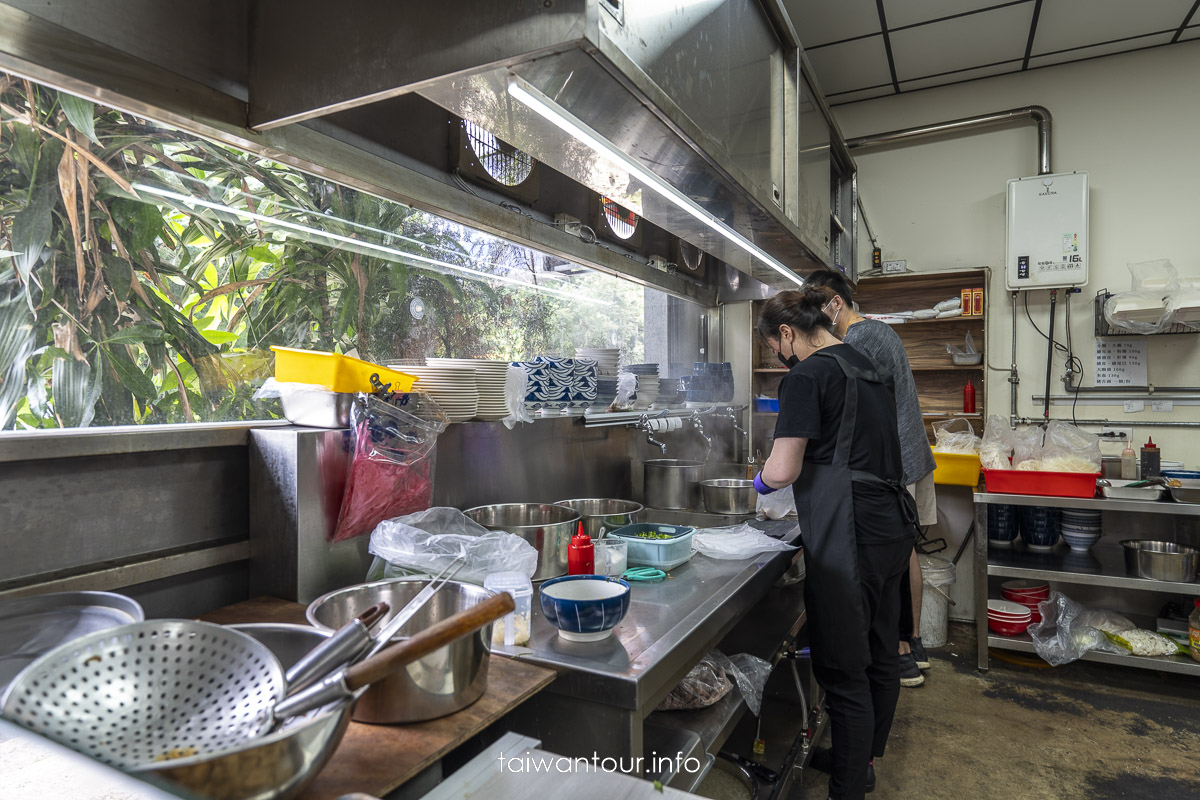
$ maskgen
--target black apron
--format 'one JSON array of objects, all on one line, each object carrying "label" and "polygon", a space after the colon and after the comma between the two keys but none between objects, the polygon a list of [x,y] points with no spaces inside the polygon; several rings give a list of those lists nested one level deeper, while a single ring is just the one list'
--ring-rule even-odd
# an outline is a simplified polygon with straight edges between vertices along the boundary
[{"label": "black apron", "polygon": [[846,377],[845,400],[832,463],[827,465],[804,462],[799,479],[793,484],[806,569],[804,592],[806,602],[812,659],[826,668],[847,671],[864,670],[871,662],[868,638],[868,620],[859,575],[852,483],[858,482],[881,485],[894,491],[898,497],[899,515],[916,537],[916,503],[901,482],[884,480],[872,473],[850,469],[849,462],[855,429],[858,404],[858,381],[885,384],[891,382],[874,370],[864,370],[847,362],[839,355],[821,350],[809,357],[833,357]]}]

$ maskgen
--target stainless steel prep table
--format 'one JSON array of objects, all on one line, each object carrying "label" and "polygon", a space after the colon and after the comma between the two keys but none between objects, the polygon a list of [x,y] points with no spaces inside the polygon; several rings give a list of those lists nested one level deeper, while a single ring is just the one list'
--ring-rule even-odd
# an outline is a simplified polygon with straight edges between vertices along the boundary
[{"label": "stainless steel prep table", "polygon": [[[737,561],[712,559],[697,553],[690,562],[670,572],[670,578],[657,583],[633,583],[631,608],[612,636],[600,642],[578,643],[560,638],[554,625],[543,618],[535,596],[531,637],[528,647],[494,647],[493,654],[510,655],[557,670],[557,679],[533,701],[506,718],[509,728],[542,740],[544,748],[570,756],[626,759],[626,763],[643,755],[643,720],[700,659],[728,633],[766,595],[797,555],[798,549]],[[793,520],[756,522],[751,525],[796,545],[800,532]],[[803,612],[802,605],[791,620],[780,619],[778,645]],[[622,766],[622,771],[642,772]]]}]

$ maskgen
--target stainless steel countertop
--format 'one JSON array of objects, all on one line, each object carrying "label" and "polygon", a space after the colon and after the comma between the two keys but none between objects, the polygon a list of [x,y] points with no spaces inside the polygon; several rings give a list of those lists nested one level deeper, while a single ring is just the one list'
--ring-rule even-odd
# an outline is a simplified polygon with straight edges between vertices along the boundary
[{"label": "stainless steel countertop", "polygon": [[[632,710],[650,710],[670,691],[704,653],[715,645],[752,606],[761,599],[788,567],[797,551],[764,554],[745,560],[718,560],[696,553],[690,562],[671,571],[669,579],[656,583],[632,583],[632,598],[629,612],[608,638],[598,642],[573,642],[560,638],[556,627],[542,616],[535,589],[531,639],[527,647],[494,646],[493,653],[515,656],[556,670],[559,674],[547,691]],[[794,520],[750,522],[754,526],[792,544],[800,533]]]}]

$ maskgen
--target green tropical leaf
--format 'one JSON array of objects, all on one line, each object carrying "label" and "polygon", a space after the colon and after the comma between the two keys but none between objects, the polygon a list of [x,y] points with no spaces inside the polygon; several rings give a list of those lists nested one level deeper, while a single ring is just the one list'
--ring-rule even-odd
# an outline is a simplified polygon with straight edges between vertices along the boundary
[{"label": "green tropical leaf", "polygon": [[151,343],[161,343],[166,341],[167,335],[165,330],[149,323],[135,323],[135,324],[119,330],[111,336],[101,341],[100,344],[107,345]]},{"label": "green tropical leaf", "polygon": [[[55,413],[63,427],[86,427],[85,417],[89,423],[94,414],[94,398],[89,406],[90,386],[93,369],[90,363],[77,361],[73,356],[54,360],[52,367],[51,384],[51,396]],[[99,353],[93,356],[99,360]]]},{"label": "green tropical leaf", "polygon": [[12,248],[19,254],[13,257],[18,271],[23,281],[27,281],[32,268],[37,264],[48,241],[53,233],[53,220],[52,211],[54,203],[54,196],[49,189],[44,188],[35,193],[30,203],[14,216],[10,233]]},{"label": "green tropical leaf", "polygon": [[59,102],[70,124],[97,145],[102,144],[95,133],[95,105],[90,101],[64,93],[60,93]]},{"label": "green tropical leaf", "polygon": [[221,330],[202,330],[200,332],[203,337],[213,344],[219,345],[237,341],[239,334]]},{"label": "green tropical leaf", "polygon": [[257,260],[274,264],[279,262],[279,257],[265,244],[250,248],[247,252],[252,257]]},{"label": "green tropical leaf", "polygon": [[144,400],[154,400],[157,396],[157,391],[151,379],[129,359],[120,346],[106,349],[107,355],[123,386],[135,396]]}]

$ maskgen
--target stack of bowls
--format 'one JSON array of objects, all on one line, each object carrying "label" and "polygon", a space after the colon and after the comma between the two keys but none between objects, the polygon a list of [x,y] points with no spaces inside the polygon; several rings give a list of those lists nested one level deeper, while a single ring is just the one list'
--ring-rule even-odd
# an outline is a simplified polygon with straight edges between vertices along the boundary
[{"label": "stack of bowls", "polygon": [[1009,548],[1017,537],[1019,529],[1018,512],[1018,507],[1013,505],[987,504],[987,534],[990,546]]},{"label": "stack of bowls", "polygon": [[504,419],[508,414],[505,397],[505,389],[509,362],[500,360],[443,358],[430,357],[425,360],[429,367],[442,368],[473,369],[475,373],[478,402],[476,419],[494,421]]},{"label": "stack of bowls", "polygon": [[586,359],[596,362],[598,377],[603,378],[615,378],[618,373],[618,368],[620,353],[619,348],[576,348],[575,353],[575,359]]},{"label": "stack of bowls", "polygon": [[1078,552],[1086,552],[1100,538],[1102,530],[1101,511],[1091,511],[1064,509],[1061,513],[1061,535],[1071,549]]},{"label": "stack of bowls", "polygon": [[989,600],[987,615],[989,629],[994,633],[1005,636],[1017,636],[1026,630],[1031,621],[1031,613],[1028,608],[1013,602],[1002,600]]},{"label": "stack of bowls", "polygon": [[658,397],[659,391],[659,383],[658,364],[634,364],[621,367],[621,372],[635,374],[637,381],[636,397],[633,408],[638,409],[648,409],[654,404]]},{"label": "stack of bowls", "polygon": [[1050,507],[1038,507],[1022,506],[1020,510],[1020,535],[1029,550],[1044,552],[1050,551],[1059,539],[1059,509]]},{"label": "stack of bowls", "polygon": [[1030,611],[1031,622],[1039,622],[1043,619],[1039,609],[1039,603],[1049,599],[1050,585],[1044,581],[1030,580],[1014,580],[1005,582],[1001,586],[1001,594],[1004,600],[1023,606]]}]

